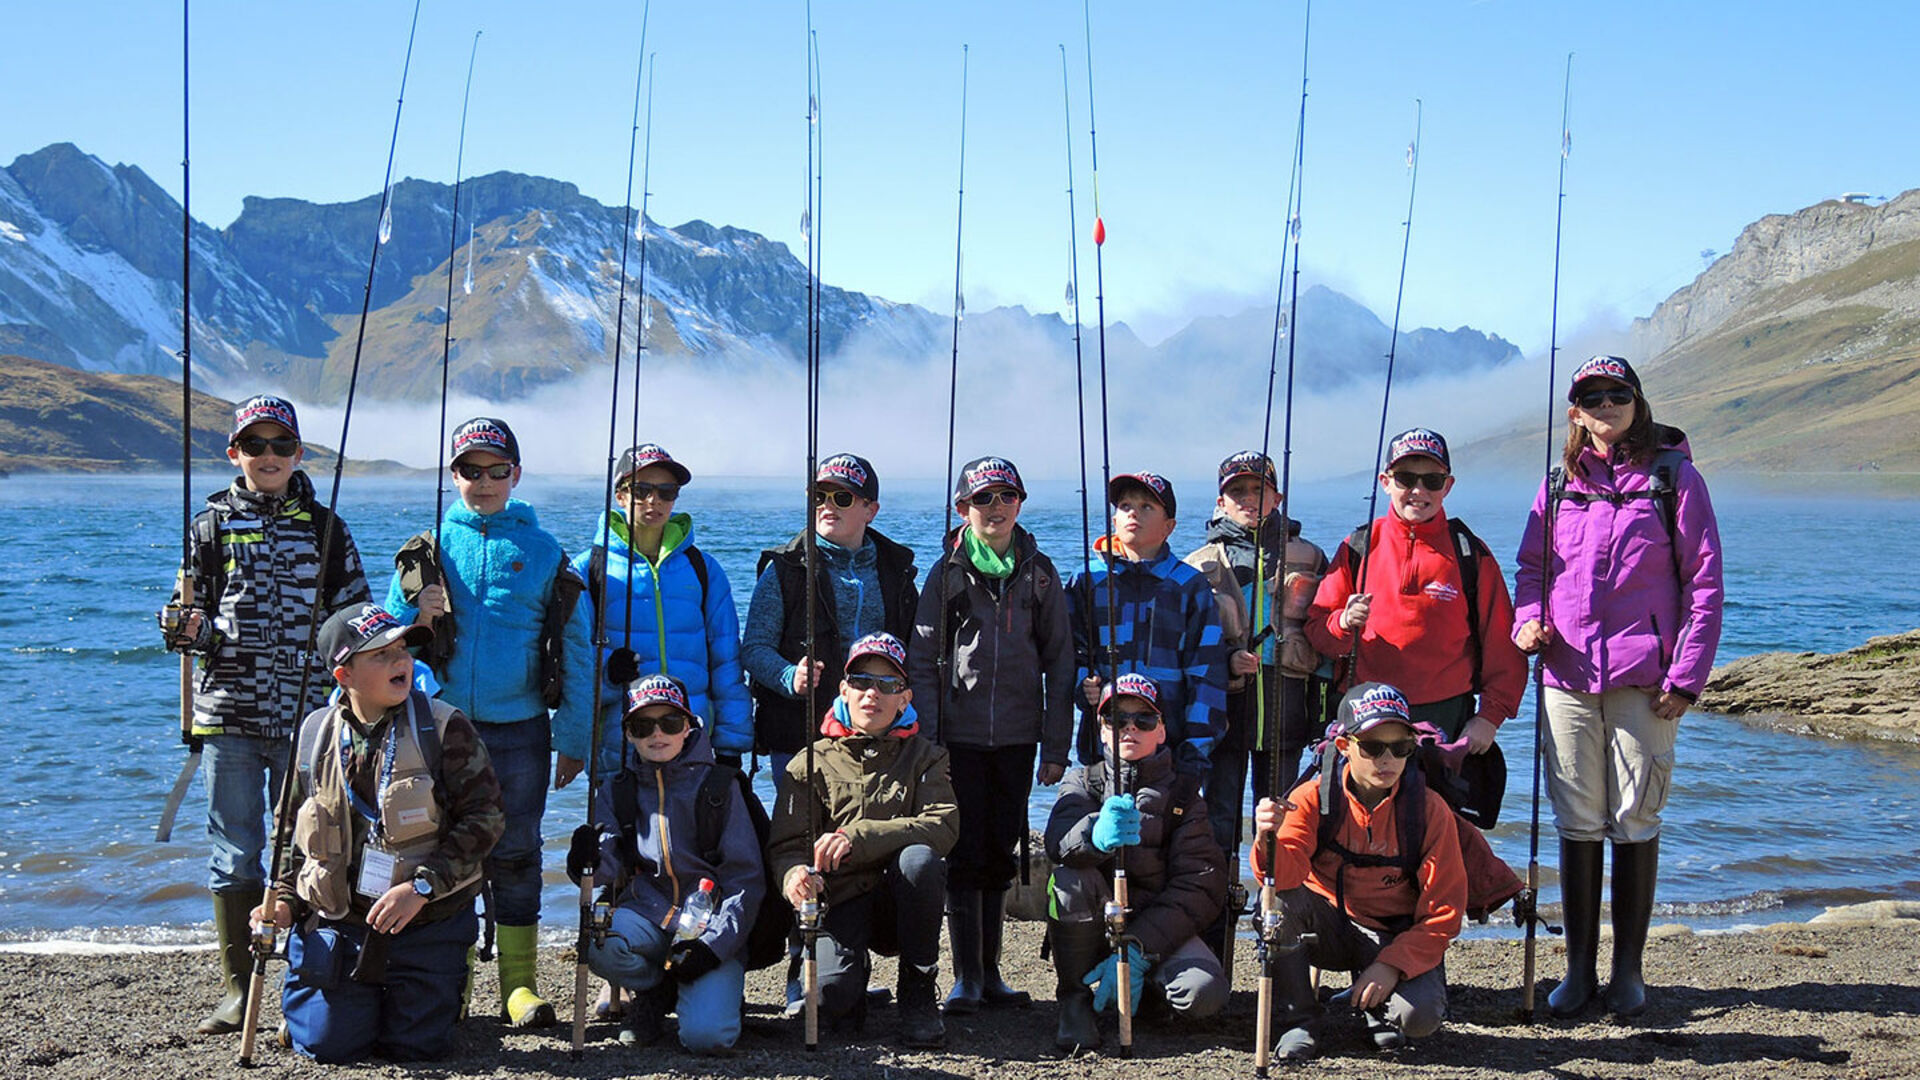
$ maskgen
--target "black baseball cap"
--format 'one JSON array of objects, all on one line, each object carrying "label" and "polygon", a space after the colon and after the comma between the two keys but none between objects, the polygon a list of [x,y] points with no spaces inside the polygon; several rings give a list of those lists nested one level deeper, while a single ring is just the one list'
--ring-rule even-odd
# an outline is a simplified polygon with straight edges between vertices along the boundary
[{"label": "black baseball cap", "polygon": [[975,459],[963,466],[956,480],[953,495],[954,501],[958,502],[991,487],[1000,486],[1011,487],[1024,500],[1027,493],[1017,469],[1012,462],[1000,457],[988,456]]},{"label": "black baseball cap", "polygon": [[1158,474],[1146,471],[1139,471],[1114,476],[1108,486],[1108,499],[1111,504],[1117,502],[1119,493],[1127,487],[1144,487],[1161,504],[1169,518],[1177,518],[1175,493],[1171,482]]},{"label": "black baseball cap", "polygon": [[631,448],[624,452],[619,462],[615,475],[616,488],[625,479],[644,468],[657,465],[667,468],[678,483],[685,485],[691,481],[691,473],[685,466],[677,462],[663,447],[655,443],[646,443]]},{"label": "black baseball cap", "polygon": [[352,655],[381,648],[395,641],[403,641],[410,649],[422,646],[433,640],[434,632],[430,626],[403,623],[380,606],[370,603],[359,603],[335,612],[322,626],[317,639],[317,647],[329,668],[344,664]]},{"label": "black baseball cap", "polygon": [[488,417],[476,417],[461,424],[452,434],[449,459],[456,463],[466,453],[477,451],[491,451],[515,465],[522,464],[516,436],[504,421]]},{"label": "black baseball cap", "polygon": [[870,501],[878,501],[880,496],[879,481],[871,463],[857,455],[842,453],[827,458],[819,463],[814,479],[816,485],[827,484],[845,488],[861,498]]}]

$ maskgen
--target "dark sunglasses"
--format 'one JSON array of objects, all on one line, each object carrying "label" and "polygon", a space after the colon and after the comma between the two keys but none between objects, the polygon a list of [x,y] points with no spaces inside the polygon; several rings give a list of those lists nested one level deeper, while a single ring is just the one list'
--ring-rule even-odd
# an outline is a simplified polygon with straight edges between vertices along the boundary
[{"label": "dark sunglasses", "polygon": [[1003,490],[999,491],[984,491],[972,494],[964,500],[977,508],[989,508],[997,503],[1011,506],[1019,504],[1023,498],[1019,492],[1012,490]]},{"label": "dark sunglasses", "polygon": [[1581,392],[1574,401],[1581,409],[1590,410],[1598,408],[1605,404],[1624,406],[1633,403],[1637,394],[1630,388],[1621,387],[1609,389],[1598,389]]},{"label": "dark sunglasses", "polygon": [[636,501],[643,501],[651,496],[657,496],[663,502],[675,502],[681,490],[681,484],[673,482],[652,483],[639,481],[627,481],[618,486],[617,490]]},{"label": "dark sunglasses", "polygon": [[451,466],[453,472],[469,482],[478,481],[483,475],[497,481],[509,479],[514,467],[511,463],[500,463],[484,466],[462,463],[457,463]]},{"label": "dark sunglasses", "polygon": [[1418,487],[1424,487],[1430,491],[1439,491],[1445,486],[1449,473],[1427,473],[1399,470],[1389,474],[1395,483],[1403,489],[1412,490]]},{"label": "dark sunglasses", "polygon": [[254,435],[244,435],[235,440],[234,444],[244,456],[258,457],[270,450],[273,455],[280,457],[291,457],[300,449],[301,443],[296,436],[265,437]]},{"label": "dark sunglasses", "polygon": [[1416,745],[1415,740],[1407,739],[1390,742],[1379,740],[1355,740],[1355,744],[1364,755],[1370,759],[1376,759],[1390,752],[1394,758],[1408,759],[1414,752]]},{"label": "dark sunglasses", "polygon": [[844,676],[847,686],[857,692],[874,691],[888,695],[900,694],[907,689],[907,681],[901,677],[866,674],[850,674]]},{"label": "dark sunglasses", "polygon": [[835,506],[842,509],[851,508],[856,496],[850,491],[843,489],[826,490],[822,489],[815,489],[812,493],[812,505],[817,508],[830,502]]},{"label": "dark sunglasses", "polygon": [[1160,725],[1161,717],[1152,711],[1124,711],[1103,715],[1101,721],[1104,726],[1116,728],[1123,725],[1130,726],[1138,731],[1145,732],[1152,731]]},{"label": "dark sunglasses", "polygon": [[688,728],[688,718],[683,714],[675,713],[664,717],[652,718],[637,716],[628,718],[625,722],[625,731],[630,737],[643,739],[652,736],[656,731],[669,736],[678,735]]}]

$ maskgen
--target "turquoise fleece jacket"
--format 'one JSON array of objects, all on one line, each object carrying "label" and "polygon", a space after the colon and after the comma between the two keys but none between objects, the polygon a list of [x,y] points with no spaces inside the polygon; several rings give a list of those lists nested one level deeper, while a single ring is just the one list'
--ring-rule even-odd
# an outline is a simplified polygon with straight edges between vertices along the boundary
[{"label": "turquoise fleece jacket", "polygon": [[[441,697],[462,710],[477,724],[520,722],[546,713],[539,690],[537,645],[556,574],[566,557],[560,543],[539,526],[533,506],[512,498],[500,512],[483,516],[457,501],[444,513],[440,541],[456,638],[452,655],[444,669],[434,672],[442,684]],[[563,634],[562,701],[552,716],[552,744],[561,753],[584,760],[589,746],[594,663],[591,641],[591,604],[577,602]],[[383,606],[403,622],[412,622],[418,609],[404,600],[397,574],[391,582]]]}]

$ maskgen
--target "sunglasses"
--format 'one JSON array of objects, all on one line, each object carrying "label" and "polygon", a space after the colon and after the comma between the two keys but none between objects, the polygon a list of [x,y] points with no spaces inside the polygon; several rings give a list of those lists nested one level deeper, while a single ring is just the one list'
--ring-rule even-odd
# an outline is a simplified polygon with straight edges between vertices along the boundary
[{"label": "sunglasses", "polygon": [[457,463],[451,466],[453,473],[470,482],[479,480],[483,475],[496,481],[505,480],[511,476],[514,466],[510,463],[500,463],[484,466],[462,463]]},{"label": "sunglasses", "polygon": [[259,457],[270,450],[275,457],[291,457],[300,449],[301,443],[297,437],[293,436],[264,437],[255,435],[244,435],[235,440],[234,444],[244,456]]},{"label": "sunglasses", "polygon": [[637,481],[629,481],[618,485],[617,491],[626,495],[636,502],[643,501],[652,496],[657,496],[662,502],[675,502],[681,490],[681,484],[673,482],[652,483]]},{"label": "sunglasses", "polygon": [[1018,505],[1023,499],[1019,492],[1012,490],[1003,490],[999,491],[982,491],[968,496],[964,501],[977,508],[988,508],[997,504],[1011,506]]},{"label": "sunglasses", "polygon": [[830,502],[836,507],[842,509],[850,508],[854,504],[855,496],[851,491],[843,489],[815,489],[812,493],[812,505],[817,508],[821,507]]},{"label": "sunglasses", "polygon": [[1161,717],[1152,711],[1119,711],[1102,716],[1101,721],[1104,726],[1116,728],[1123,725],[1130,726],[1141,732],[1152,731],[1160,725]]},{"label": "sunglasses", "polygon": [[1377,759],[1390,752],[1394,758],[1403,759],[1409,758],[1414,752],[1416,745],[1414,740],[1408,739],[1389,742],[1380,740],[1355,740],[1355,744],[1368,759]]},{"label": "sunglasses", "polygon": [[844,677],[848,687],[857,692],[875,691],[887,695],[897,695],[907,690],[907,681],[901,677],[866,674],[849,674]]},{"label": "sunglasses", "polygon": [[688,718],[683,714],[676,713],[658,718],[650,718],[639,716],[628,718],[625,722],[625,731],[630,737],[642,739],[652,736],[656,731],[669,736],[678,735],[688,728]]},{"label": "sunglasses", "polygon": [[1609,389],[1598,389],[1581,392],[1574,401],[1581,409],[1590,410],[1598,408],[1605,404],[1624,406],[1631,404],[1636,398],[1635,392],[1629,388],[1621,387]]},{"label": "sunglasses", "polygon": [[1396,484],[1404,490],[1413,490],[1418,487],[1424,487],[1430,491],[1440,491],[1444,486],[1450,474],[1444,473],[1428,473],[1398,470],[1389,474]]}]

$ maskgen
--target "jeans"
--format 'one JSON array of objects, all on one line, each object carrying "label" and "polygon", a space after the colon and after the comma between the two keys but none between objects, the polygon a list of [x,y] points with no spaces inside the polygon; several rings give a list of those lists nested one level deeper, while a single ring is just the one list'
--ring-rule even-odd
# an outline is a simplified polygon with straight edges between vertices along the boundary
[{"label": "jeans", "polygon": [[864,894],[835,902],[832,893],[832,876],[828,876],[828,903],[817,945],[822,1014],[831,1020],[849,1014],[866,994],[870,949],[899,956],[903,972],[910,966],[930,970],[937,965],[946,887],[946,861],[927,844],[905,846],[890,860],[878,887]]},{"label": "jeans", "polygon": [[[414,923],[390,939],[385,979],[380,985],[357,982],[345,976],[309,984],[296,975],[305,955],[303,935],[297,930],[289,940],[289,971],[283,991],[282,1009],[295,1050],[322,1063],[351,1062],[376,1049],[392,1060],[428,1060],[445,1056],[449,1050],[467,976],[467,949],[476,941],[478,924],[471,899],[460,913],[428,924]],[[358,920],[326,924],[359,944],[370,931]]]},{"label": "jeans", "polygon": [[550,771],[550,721],[544,715],[525,721],[503,724],[479,723],[473,724],[487,751],[501,791],[505,822],[504,832],[485,862],[485,871],[491,883],[495,922],[503,926],[524,926],[538,924],[542,884],[540,824],[545,811]]},{"label": "jeans", "polygon": [[281,792],[290,742],[285,738],[220,733],[203,738],[204,779],[208,797],[208,834],[212,844],[209,862],[209,887],[213,892],[262,891],[267,874],[262,859],[268,836],[269,797],[276,802]]},{"label": "jeans", "polygon": [[[745,971],[738,957],[723,961],[718,968],[688,983],[679,984],[676,1011],[679,1017],[679,1038],[684,1048],[699,1054],[731,1049],[740,1034]],[[589,967],[598,975],[630,991],[643,994],[673,976],[662,968],[674,938],[666,931],[630,908],[623,906],[614,911],[612,927],[603,943],[591,945],[588,954]]]}]

